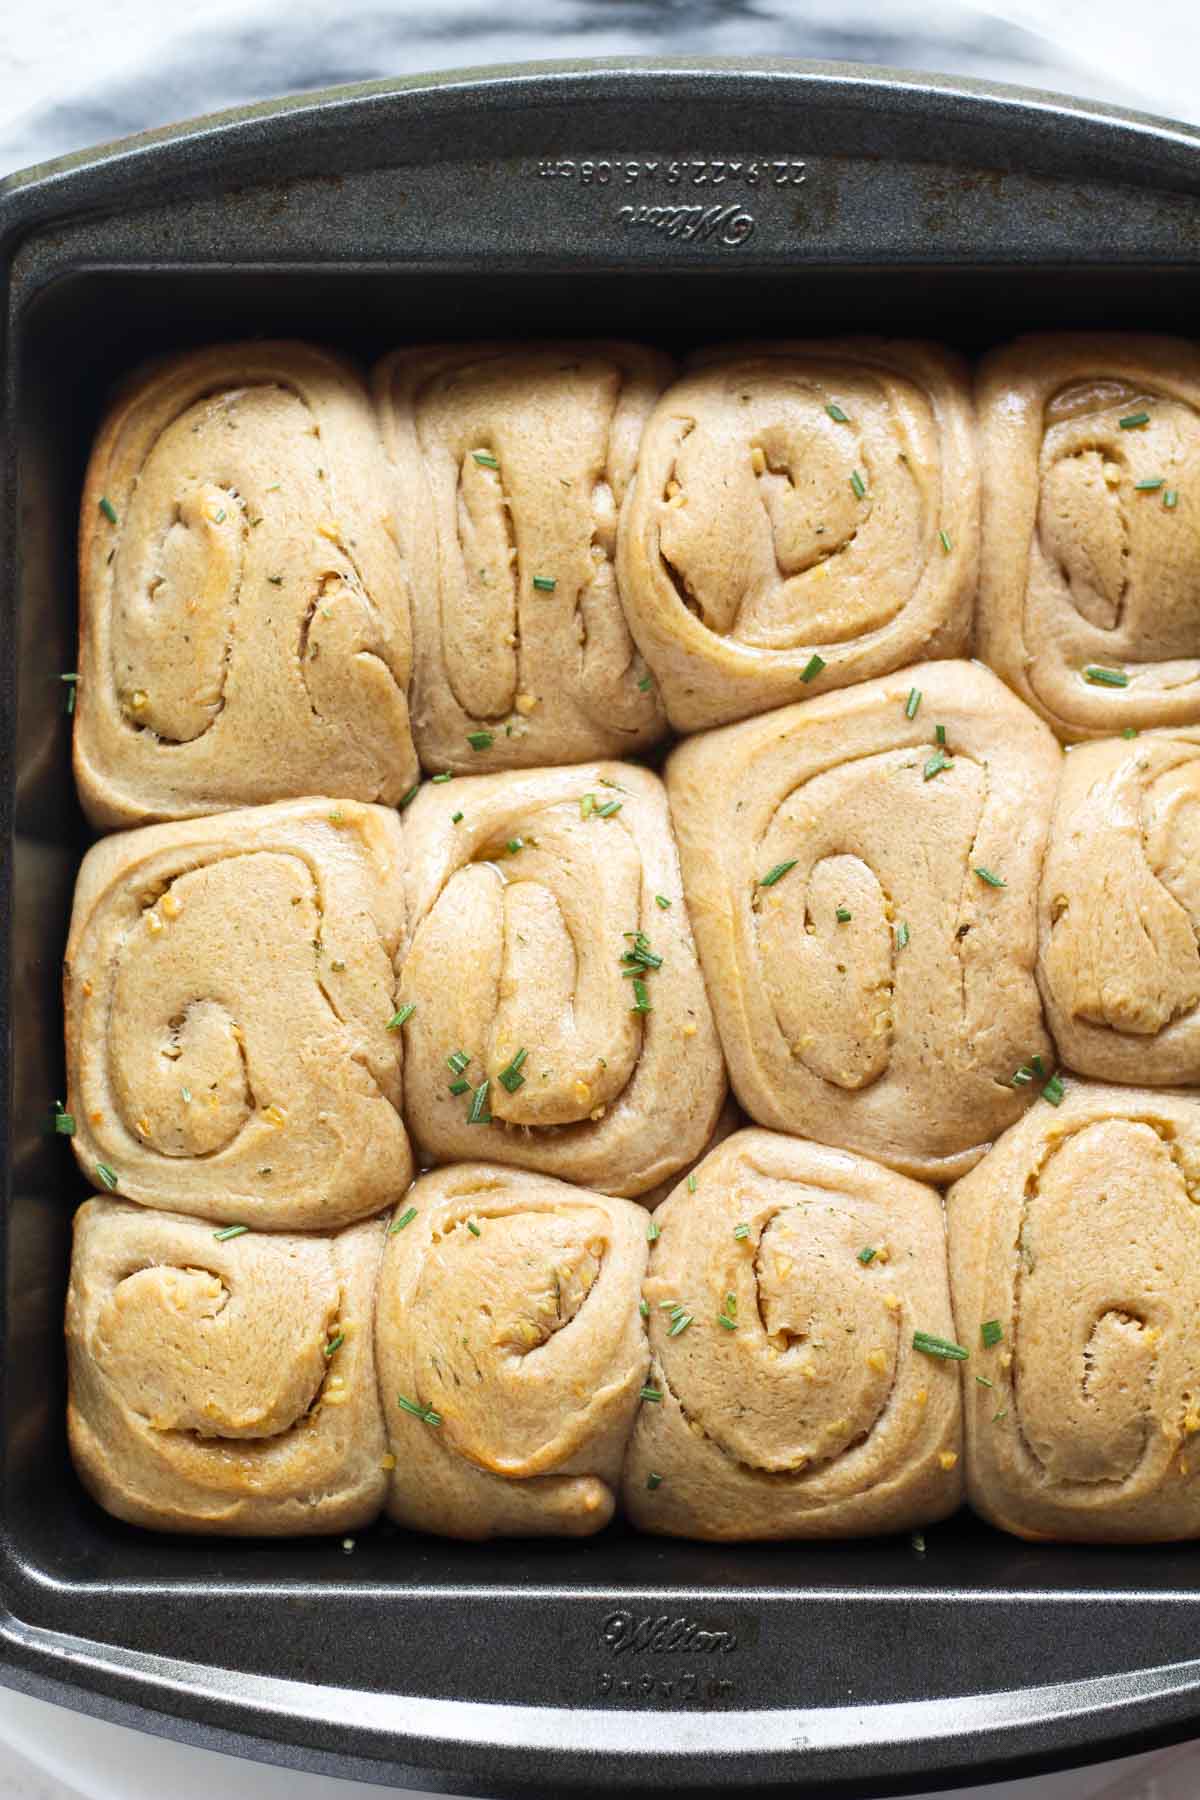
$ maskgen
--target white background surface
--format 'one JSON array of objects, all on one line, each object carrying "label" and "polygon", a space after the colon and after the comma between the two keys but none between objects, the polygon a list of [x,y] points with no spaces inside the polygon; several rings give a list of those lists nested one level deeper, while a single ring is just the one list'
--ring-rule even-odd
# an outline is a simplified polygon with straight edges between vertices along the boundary
[{"label": "white background surface", "polygon": [[[840,0],[524,0],[511,19],[490,0],[205,0],[202,7],[151,0],[9,0],[0,18],[0,174],[146,127],[283,92],[468,63],[624,53],[764,54],[845,58],[1008,80],[1100,98],[1200,123],[1200,0],[995,0],[875,0],[857,9]],[[368,1800],[372,1789],[256,1766],[142,1736],[0,1690],[0,1800],[257,1800]],[[958,1793],[983,1800],[1200,1800],[1200,1746],[1098,1767]]]}]

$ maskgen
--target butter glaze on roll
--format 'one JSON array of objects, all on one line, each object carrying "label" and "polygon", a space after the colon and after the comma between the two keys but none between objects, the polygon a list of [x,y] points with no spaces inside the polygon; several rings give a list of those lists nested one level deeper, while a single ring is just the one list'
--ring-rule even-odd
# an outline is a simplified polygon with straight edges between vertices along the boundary
[{"label": "butter glaze on roll", "polygon": [[660,399],[644,435],[638,473],[622,514],[619,555],[621,589],[634,635],[659,682],[671,723],[683,732],[714,726],[887,672],[918,659],[959,655],[967,649],[978,559],[978,475],[969,381],[962,360],[937,346],[867,338],[738,346],[700,354]]},{"label": "butter glaze on roll", "polygon": [[377,1350],[387,1429],[395,1462],[386,1509],[401,1524],[460,1538],[535,1535],[588,1536],[612,1517],[624,1450],[650,1357],[638,1304],[647,1255],[645,1212],[635,1205],[526,1172],[469,1162],[422,1177],[405,1196],[387,1239],[377,1308]]},{"label": "butter glaze on roll", "polygon": [[697,1168],[695,1192],[682,1183],[654,1216],[662,1233],[652,1246],[645,1289],[653,1362],[642,1402],[626,1463],[622,1501],[639,1529],[671,1535],[724,1540],[841,1537],[906,1530],[953,1513],[962,1497],[960,1364],[916,1351],[914,1331],[953,1341],[942,1205],[936,1192],[854,1155],[757,1129],[731,1136]]},{"label": "butter glaze on roll", "polygon": [[1050,1026],[1064,1061],[1082,1073],[1102,1079],[1153,1085],[1184,1085],[1200,1082],[1200,729],[1183,732],[1159,732],[1077,746],[1065,760],[1041,883],[1039,976]]},{"label": "butter glaze on roll", "polygon": [[236,1535],[303,1535],[350,1530],[369,1523],[381,1509],[385,1485],[383,1428],[375,1372],[371,1314],[384,1230],[377,1221],[330,1237],[248,1234],[221,1240],[210,1222],[94,1198],[77,1212],[66,1318],[70,1386],[68,1420],[71,1449],[80,1477],[101,1506],[122,1520],[159,1530]]},{"label": "butter glaze on roll", "polygon": [[[415,646],[412,726],[426,767],[475,772],[614,756],[649,745],[667,729],[658,696],[625,624],[614,566],[618,511],[636,468],[642,428],[672,366],[664,356],[632,344],[596,343],[535,345],[485,344],[400,350],[375,370],[375,399],[399,528],[411,569]],[[467,735],[487,732],[493,742],[473,748]]]},{"label": "butter glaze on roll", "polygon": [[[1011,1075],[1035,1053],[1053,1064],[1034,977],[1037,885],[1061,754],[1049,731],[986,670],[963,662],[924,665],[687,741],[668,760],[667,783],[696,939],[737,1098],[756,1122],[855,1149],[923,1179],[945,1180],[966,1171],[990,1140],[1020,1115],[1031,1090],[1011,1087]],[[911,691],[923,694],[914,718],[906,715]],[[989,886],[979,867],[1005,883]]]},{"label": "butter glaze on roll", "polygon": [[[1070,1079],[1060,1107],[1036,1106],[947,1197],[952,1285],[961,1341],[972,1346],[972,1367],[994,1385],[966,1384],[968,1499],[988,1521],[1021,1537],[1100,1542],[1168,1541],[1200,1535],[1200,1321],[1196,1276],[1200,1229],[1200,1099],[1195,1094],[1100,1086]],[[1003,1336],[990,1348],[982,1348],[980,1327],[991,1320]]]},{"label": "butter glaze on roll", "polygon": [[401,1037],[387,1028],[396,1010],[396,965],[403,933],[402,838],[395,813],[346,801],[309,799],[117,834],[88,850],[78,877],[64,975],[69,1107],[75,1118],[74,1150],[88,1179],[142,1203],[218,1220],[291,1230],[342,1224],[388,1206],[411,1178],[411,1157],[401,1113]]},{"label": "butter glaze on roll", "polygon": [[[409,937],[400,986],[415,1012],[406,1026],[405,1104],[410,1128],[428,1158],[436,1162],[487,1157],[627,1196],[641,1195],[696,1158],[712,1136],[726,1091],[724,1067],[688,919],[665,793],[656,775],[630,764],[600,763],[426,784],[404,816]],[[638,934],[654,967],[624,961],[637,954]]]},{"label": "butter glaze on roll", "polygon": [[365,386],[348,363],[323,351],[296,343],[251,343],[211,348],[151,364],[123,388],[103,424],[89,463],[81,511],[79,683],[75,722],[75,767],[81,800],[93,824],[103,828],[188,816],[317,792],[395,804],[416,777],[408,715],[411,642],[404,571],[389,528],[385,474]]},{"label": "butter glaze on roll", "polygon": [[1182,340],[1132,335],[1080,333],[1025,338],[984,358],[978,383],[983,479],[983,548],[976,645],[979,654],[1067,741],[1111,734],[1129,728],[1200,724],[1200,349]]}]

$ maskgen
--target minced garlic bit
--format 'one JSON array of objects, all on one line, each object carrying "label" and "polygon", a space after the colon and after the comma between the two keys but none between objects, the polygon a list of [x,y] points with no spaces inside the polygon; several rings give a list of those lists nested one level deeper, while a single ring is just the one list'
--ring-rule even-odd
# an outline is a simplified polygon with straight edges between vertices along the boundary
[{"label": "minced garlic bit", "polygon": [[1183,1429],[1186,1435],[1192,1435],[1200,1430],[1200,1414],[1190,1410],[1185,1416],[1183,1422]]},{"label": "minced garlic bit", "polygon": [[781,1281],[785,1280],[793,1266],[793,1258],[778,1256],[774,1257],[775,1276]]},{"label": "minced garlic bit", "polygon": [[867,1366],[879,1373],[885,1373],[887,1368],[887,1358],[885,1352],[881,1349],[874,1349],[866,1357]]},{"label": "minced garlic bit", "polygon": [[182,904],[173,891],[167,891],[163,896],[159,904],[162,914],[169,919],[176,919],[182,911]]},{"label": "minced garlic bit", "polygon": [[337,525],[332,523],[322,523],[317,526],[317,533],[329,541],[336,543],[340,541],[341,534]]},{"label": "minced garlic bit", "polygon": [[147,927],[151,935],[158,935],[164,928],[162,919],[154,908],[148,908],[145,914]]},{"label": "minced garlic bit", "polygon": [[397,1460],[394,1454],[389,1452],[382,1458],[380,1466],[384,1471],[390,1471],[395,1469],[397,1465]]},{"label": "minced garlic bit", "polygon": [[949,1451],[941,1451],[938,1458],[939,1463],[943,1470],[950,1471],[956,1467],[959,1459],[957,1453]]},{"label": "minced garlic bit", "polygon": [[589,1115],[590,1121],[597,1122],[605,1116],[606,1106],[602,1104],[591,1110]]},{"label": "minced garlic bit", "polygon": [[136,1122],[136,1128],[139,1134],[145,1137],[149,1137],[151,1130],[150,1122],[144,1113]]},{"label": "minced garlic bit", "polygon": [[519,693],[516,698],[515,705],[517,712],[523,716],[530,716],[540,702],[536,696],[526,693]]},{"label": "minced garlic bit", "polygon": [[751,448],[751,460],[753,472],[757,475],[761,475],[765,473],[767,466],[765,454],[761,446],[756,445]]},{"label": "minced garlic bit", "polygon": [[281,1128],[287,1121],[287,1112],[275,1103],[270,1103],[263,1111],[262,1115],[265,1121],[274,1127]]},{"label": "minced garlic bit", "polygon": [[683,1025],[681,1035],[687,1038],[693,1037],[697,1031],[697,1026],[692,1020]]},{"label": "minced garlic bit", "polygon": [[887,1309],[893,1312],[899,1311],[902,1306],[902,1301],[900,1296],[894,1293],[885,1293],[883,1297],[883,1303]]},{"label": "minced garlic bit", "polygon": [[667,482],[666,493],[668,500],[674,500],[682,491],[681,484],[673,478]]},{"label": "minced garlic bit", "polygon": [[917,1404],[923,1407],[927,1404],[928,1398],[928,1390],[923,1387],[916,1391],[915,1399]]},{"label": "minced garlic bit", "polygon": [[573,1086],[573,1093],[576,1100],[580,1105],[587,1105],[591,1098],[591,1087],[581,1079],[577,1079]]},{"label": "minced garlic bit", "polygon": [[132,711],[140,711],[148,704],[149,696],[145,690],[138,689],[132,691],[129,697],[129,705]]},{"label": "minced garlic bit", "polygon": [[885,1242],[876,1248],[876,1262],[882,1265],[890,1261],[890,1249]]}]

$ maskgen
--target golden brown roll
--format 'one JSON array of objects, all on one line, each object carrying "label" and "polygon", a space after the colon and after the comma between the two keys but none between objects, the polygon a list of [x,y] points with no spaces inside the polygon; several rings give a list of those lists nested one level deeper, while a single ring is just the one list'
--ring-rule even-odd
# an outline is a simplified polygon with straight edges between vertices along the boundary
[{"label": "golden brown roll", "polygon": [[395,813],[350,802],[311,798],[136,831],[101,840],[84,857],[76,889],[64,974],[69,1108],[77,1122],[73,1144],[88,1179],[139,1202],[230,1223],[292,1229],[336,1225],[377,1212],[402,1192],[411,1176],[411,1158],[402,1116],[396,965],[403,933],[402,838]]},{"label": "golden brown roll", "polygon": [[1074,333],[1025,338],[984,358],[978,386],[983,474],[983,549],[977,625],[977,651],[1066,741],[1105,735],[1127,728],[1200,724],[1200,421],[1200,349],[1181,340],[1120,334]]},{"label": "golden brown roll", "polygon": [[1064,1061],[1082,1073],[1103,1079],[1151,1085],[1184,1085],[1200,1079],[1200,730],[1153,733],[1077,746],[1065,760],[1042,877],[1039,916],[1039,976],[1051,1030]]},{"label": "golden brown roll", "polygon": [[375,1372],[371,1314],[384,1230],[377,1221],[329,1237],[230,1233],[197,1219],[94,1198],[76,1213],[66,1324],[69,1365],[68,1425],[72,1455],[84,1484],[103,1508],[130,1523],[161,1530],[246,1535],[303,1535],[350,1530],[371,1521],[381,1508],[386,1482],[384,1436]]},{"label": "golden brown roll", "polygon": [[854,1536],[902,1530],[943,1518],[956,1509],[962,1494],[959,1361],[917,1349],[915,1335],[954,1348],[941,1200],[935,1191],[845,1152],[751,1128],[728,1138],[658,1210],[645,1292],[653,1360],[626,1463],[622,1500],[631,1520],[645,1531],[721,1540]]},{"label": "golden brown roll", "polygon": [[659,682],[671,724],[684,731],[710,727],[882,674],[919,659],[959,655],[967,648],[978,558],[978,473],[968,376],[960,358],[931,345],[867,338],[738,346],[707,352],[661,397],[644,435],[638,474],[622,516],[618,560],[622,593],[633,634]]},{"label": "golden brown roll", "polygon": [[151,364],[123,389],[104,422],[92,452],[81,506],[79,696],[75,716],[75,767],[82,803],[94,824],[109,827],[194,815],[316,792],[395,804],[416,778],[406,695],[412,665],[408,602],[399,550],[389,533],[385,472],[364,384],[342,359],[298,343],[248,343],[211,348]]},{"label": "golden brown roll", "polygon": [[1109,1542],[1166,1541],[1200,1535],[1200,1314],[1194,1265],[1200,1243],[1200,1101],[1195,1094],[1100,1086],[1069,1078],[1060,1106],[1036,1105],[947,1196],[952,1288],[961,1341],[972,1348],[971,1367],[985,1382],[967,1381],[967,1498],[986,1519],[1022,1537]]},{"label": "golden brown roll", "polygon": [[646,1214],[633,1204],[530,1173],[469,1162],[421,1178],[402,1200],[388,1233],[377,1307],[377,1354],[386,1425],[395,1465],[386,1505],[391,1517],[408,1526],[467,1539],[525,1535],[589,1535],[612,1517],[623,1453],[650,1357],[638,1304],[647,1255]]},{"label": "golden brown roll", "polygon": [[1034,1055],[1052,1061],[1034,977],[1037,884],[1061,754],[1049,731],[986,670],[960,661],[924,665],[688,741],[668,761],[667,782],[696,938],[735,1091],[742,1106],[757,1122],[864,1152],[920,1178],[947,1179],[969,1168],[988,1141],[1017,1117],[1032,1088],[1013,1088],[1010,1078]]},{"label": "golden brown roll", "polygon": [[478,772],[624,754],[661,737],[666,725],[657,693],[625,625],[614,567],[618,510],[636,467],[643,424],[671,369],[665,356],[619,342],[546,345],[476,344],[399,351],[379,364],[374,381],[377,415],[390,470],[400,537],[411,562],[415,651],[413,726],[422,762],[431,768]]},{"label": "golden brown roll", "polygon": [[405,1104],[411,1131],[432,1161],[481,1158],[520,1165],[621,1195],[643,1194],[698,1155],[714,1129],[725,1094],[724,1066],[693,943],[664,789],[658,778],[640,767],[613,762],[428,783],[404,817],[410,942],[401,974],[404,997],[417,1008],[406,1030]]}]

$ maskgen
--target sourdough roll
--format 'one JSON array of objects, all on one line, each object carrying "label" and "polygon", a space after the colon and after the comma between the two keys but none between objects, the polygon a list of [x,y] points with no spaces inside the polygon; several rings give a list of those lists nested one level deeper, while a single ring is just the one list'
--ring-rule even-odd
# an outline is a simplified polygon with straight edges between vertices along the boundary
[{"label": "sourdough roll", "polygon": [[1153,726],[1176,727],[1200,723],[1200,383],[1200,348],[1182,340],[1138,335],[1073,333],[1026,337],[985,357],[977,383],[983,475],[983,546],[976,645],[980,655],[1067,741]]},{"label": "sourdough roll", "polygon": [[387,1433],[395,1465],[387,1497],[388,1515],[404,1525],[465,1539],[534,1535],[585,1536],[600,1530],[612,1516],[624,1449],[650,1358],[638,1304],[647,1255],[646,1215],[640,1207],[532,1173],[467,1162],[420,1178],[400,1203],[388,1232],[377,1306],[377,1354]]},{"label": "sourdough roll", "polygon": [[296,343],[246,343],[215,347],[152,363],[121,389],[102,426],[91,455],[82,502],[80,552],[80,632],[74,749],[79,795],[92,823],[105,828],[194,815],[316,792],[395,804],[416,778],[408,712],[411,642],[404,571],[387,515],[386,479],[365,386],[349,364],[327,352]]},{"label": "sourdough roll", "polygon": [[718,1540],[842,1537],[903,1530],[948,1516],[962,1499],[960,1361],[917,1349],[914,1338],[954,1351],[942,1207],[937,1193],[855,1155],[751,1128],[728,1138],[658,1210],[645,1292],[653,1360],[624,1469],[623,1502],[630,1519],[644,1531]]},{"label": "sourdough roll", "polygon": [[103,839],[85,854],[77,882],[64,973],[69,1108],[75,1118],[74,1148],[88,1180],[141,1203],[217,1220],[281,1229],[336,1226],[388,1206],[411,1178],[411,1157],[401,1112],[401,1070],[396,969],[403,929],[402,837],[395,813],[351,802],[311,799],[148,828]]},{"label": "sourdough roll", "polygon": [[415,647],[412,723],[422,761],[428,768],[478,771],[580,761],[640,749],[663,734],[666,724],[655,688],[625,624],[614,565],[619,508],[636,469],[643,425],[671,369],[666,357],[633,344],[568,342],[543,345],[479,344],[402,350],[386,357],[374,373],[374,396],[399,531],[411,569]]},{"label": "sourdough roll", "polygon": [[1102,1086],[1070,1079],[1059,1107],[1034,1107],[947,1196],[952,1287],[960,1334],[987,1384],[966,1383],[968,1499],[994,1525],[1025,1538],[1127,1543],[1192,1538],[1200,1533],[1200,1320],[1196,1268],[1200,1241],[1200,1099],[1193,1093]]},{"label": "sourdough roll", "polygon": [[666,777],[697,943],[737,1098],[756,1122],[861,1151],[920,1178],[941,1180],[966,1171],[990,1139],[1016,1119],[1034,1088],[1010,1083],[1033,1055],[1053,1064],[1034,977],[1037,885],[1061,754],[1049,731],[987,671],[973,664],[926,664],[687,741],[670,758]]},{"label": "sourdough roll", "polygon": [[694,1159],[710,1139],[726,1094],[724,1066],[695,950],[663,786],[649,771],[619,762],[428,783],[404,816],[409,937],[402,975],[404,999],[416,1009],[406,1028],[405,1104],[410,1128],[429,1160],[481,1159],[514,1164],[626,1196],[643,1194]]},{"label": "sourdough roll", "polygon": [[1084,1074],[1108,1080],[1155,1085],[1193,1084],[1200,1076],[1200,729],[1081,744],[1065,759],[1041,882],[1039,974],[1049,1024],[1064,1062]]},{"label": "sourdough roll", "polygon": [[619,548],[621,590],[634,635],[658,680],[672,725],[685,732],[722,724],[816,693],[878,676],[917,659],[962,654],[968,644],[978,556],[978,473],[968,376],[961,359],[932,345],[864,338],[743,345],[706,352],[662,395],[645,432],[637,478],[622,514]]},{"label": "sourdough roll", "polygon": [[77,1212],[66,1316],[69,1380],[68,1426],[72,1457],[87,1489],[105,1510],[130,1523],[159,1530],[234,1535],[297,1536],[354,1529],[374,1519],[383,1502],[385,1441],[375,1373],[372,1318],[384,1228],[377,1221],[328,1236],[234,1234],[207,1221],[96,1198]]}]

